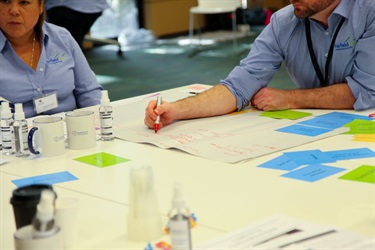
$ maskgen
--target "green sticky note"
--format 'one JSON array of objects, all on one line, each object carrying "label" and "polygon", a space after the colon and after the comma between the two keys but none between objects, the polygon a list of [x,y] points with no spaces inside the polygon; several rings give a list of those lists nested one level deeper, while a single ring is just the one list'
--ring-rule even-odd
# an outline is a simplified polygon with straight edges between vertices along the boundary
[{"label": "green sticky note", "polygon": [[294,120],[309,116],[313,115],[312,114],[307,112],[296,111],[290,110],[283,110],[279,111],[265,111],[260,114],[260,116],[268,117],[278,119],[287,119]]},{"label": "green sticky note", "polygon": [[350,129],[350,131],[343,133],[346,134],[375,134],[375,123],[374,121],[362,120],[356,119],[351,122],[343,126],[345,127],[349,127]]},{"label": "green sticky note", "polygon": [[359,167],[340,177],[338,178],[340,179],[356,181],[361,182],[370,183],[375,184],[375,166],[363,165]]},{"label": "green sticky note", "polygon": [[103,168],[130,161],[129,159],[124,158],[113,155],[107,153],[101,152],[102,153],[98,153],[81,157],[77,158],[74,159],[74,160],[88,164],[97,167]]}]

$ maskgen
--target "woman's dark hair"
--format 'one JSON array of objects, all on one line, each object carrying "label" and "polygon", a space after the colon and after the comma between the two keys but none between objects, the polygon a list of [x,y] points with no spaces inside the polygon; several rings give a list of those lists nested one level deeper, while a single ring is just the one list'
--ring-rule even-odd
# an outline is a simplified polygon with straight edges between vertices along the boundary
[{"label": "woman's dark hair", "polygon": [[[41,14],[40,12],[39,18],[37,24],[36,23],[34,30],[35,28],[35,32],[38,38],[39,37],[41,39],[42,32],[42,28],[45,18],[45,11],[44,6],[43,6],[43,10]],[[39,4],[42,5],[44,5],[44,0],[38,0]]]}]

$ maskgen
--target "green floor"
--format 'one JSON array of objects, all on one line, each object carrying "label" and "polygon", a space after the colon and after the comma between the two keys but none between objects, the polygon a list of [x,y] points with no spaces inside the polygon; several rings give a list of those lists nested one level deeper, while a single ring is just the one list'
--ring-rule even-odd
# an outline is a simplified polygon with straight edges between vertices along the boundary
[{"label": "green floor", "polygon": [[[238,40],[238,45],[236,50],[234,50],[231,41],[218,43],[215,45],[206,46],[194,56],[190,56],[194,50],[188,46],[179,46],[175,43],[159,42],[149,45],[132,49],[123,53],[124,58],[119,58],[116,53],[117,47],[112,45],[99,47],[93,49],[85,52],[85,54],[91,67],[98,77],[99,82],[109,91],[110,99],[113,101],[134,96],[150,93],[194,83],[200,83],[214,85],[226,77],[229,73],[249,51],[250,45],[254,38],[246,37]],[[284,89],[289,88],[295,88],[283,66],[272,81],[270,86]]]}]

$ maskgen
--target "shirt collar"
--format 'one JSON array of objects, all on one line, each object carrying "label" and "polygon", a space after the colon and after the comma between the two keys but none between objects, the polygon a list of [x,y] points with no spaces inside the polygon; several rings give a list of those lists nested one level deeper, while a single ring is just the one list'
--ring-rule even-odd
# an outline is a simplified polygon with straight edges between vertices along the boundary
[{"label": "shirt collar", "polygon": [[45,26],[47,26],[46,23],[47,22],[44,22],[42,30],[42,40],[44,45],[46,45],[48,43],[50,35],[49,29]]},{"label": "shirt collar", "polygon": [[[350,12],[354,5],[354,1],[350,0],[342,0],[344,1],[340,1],[340,2],[329,17],[329,20],[333,16],[339,15],[348,19]],[[299,18],[301,23],[304,23],[304,18]],[[297,18],[295,15],[294,18]]]},{"label": "shirt collar", "polygon": [[6,44],[7,40],[5,36],[4,35],[2,30],[0,30],[0,52],[2,52]]},{"label": "shirt collar", "polygon": [[[46,23],[43,24],[42,33],[42,40],[45,46],[48,42],[49,38],[49,30],[45,28],[46,24]],[[0,52],[2,52],[4,50],[5,46],[6,45],[8,41],[4,34],[2,30],[0,30]]]},{"label": "shirt collar", "polygon": [[333,14],[337,14],[348,19],[349,15],[350,15],[350,11],[353,9],[354,5],[354,1],[352,0],[342,0],[338,5],[333,12]]}]

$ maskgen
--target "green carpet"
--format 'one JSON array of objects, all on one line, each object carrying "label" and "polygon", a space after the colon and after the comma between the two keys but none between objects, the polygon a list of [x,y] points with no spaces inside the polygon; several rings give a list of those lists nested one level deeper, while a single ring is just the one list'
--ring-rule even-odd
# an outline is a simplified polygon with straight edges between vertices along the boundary
[{"label": "green carpet", "polygon": [[[142,47],[134,48],[128,51],[123,51],[124,58],[119,58],[116,53],[117,47],[112,45],[97,47],[91,50],[84,52],[92,69],[96,74],[100,83],[103,87],[109,91],[110,98],[112,101],[163,90],[182,86],[194,83],[200,83],[214,85],[226,77],[229,73],[249,51],[250,45],[254,38],[246,37],[238,40],[238,45],[235,51],[233,47],[232,41],[218,43],[214,45],[206,46],[195,55],[190,56],[194,50],[188,46],[179,46],[173,43],[155,43]],[[268,86],[284,89],[295,87],[286,72],[283,66]]]}]

